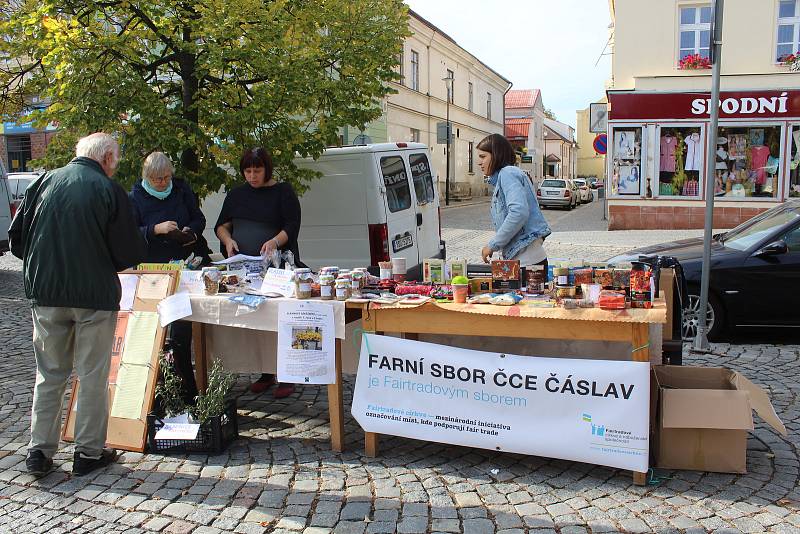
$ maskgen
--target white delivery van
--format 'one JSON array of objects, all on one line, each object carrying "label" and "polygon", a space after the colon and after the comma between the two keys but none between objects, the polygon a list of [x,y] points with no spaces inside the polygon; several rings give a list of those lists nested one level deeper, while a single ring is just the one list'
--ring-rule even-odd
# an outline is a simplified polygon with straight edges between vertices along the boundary
[{"label": "white delivery van", "polygon": [[326,265],[336,265],[343,268],[377,266],[378,262],[400,257],[405,257],[409,279],[418,277],[423,259],[446,257],[445,245],[441,238],[440,205],[436,178],[427,146],[422,143],[400,143],[375,144],[327,149],[318,159],[299,158],[294,161],[298,167],[319,171],[323,176],[309,183],[309,189],[300,197],[302,220],[299,238],[301,260],[315,270]]},{"label": "white delivery van", "polygon": [[12,209],[7,178],[7,173],[1,160],[0,163],[0,256],[9,251],[9,243],[8,232],[13,214],[11,211]]}]

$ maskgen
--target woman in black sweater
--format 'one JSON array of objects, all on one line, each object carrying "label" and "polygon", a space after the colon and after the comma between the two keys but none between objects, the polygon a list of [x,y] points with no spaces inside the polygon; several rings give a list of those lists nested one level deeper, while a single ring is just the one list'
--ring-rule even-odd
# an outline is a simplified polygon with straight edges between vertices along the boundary
[{"label": "woman in black sweater", "polygon": [[[271,155],[261,147],[246,151],[240,160],[239,168],[247,183],[238,186],[229,191],[224,201],[220,215],[215,226],[215,231],[220,241],[221,251],[226,257],[239,253],[255,256],[269,256],[276,250],[293,252],[295,265],[301,265],[297,240],[301,222],[301,211],[299,201],[290,183],[276,181],[273,176],[273,165]],[[251,390],[257,393],[265,390],[275,383],[275,375],[264,373],[259,380],[251,385]],[[279,384],[273,393],[275,399],[290,396],[294,390],[293,384]]]}]

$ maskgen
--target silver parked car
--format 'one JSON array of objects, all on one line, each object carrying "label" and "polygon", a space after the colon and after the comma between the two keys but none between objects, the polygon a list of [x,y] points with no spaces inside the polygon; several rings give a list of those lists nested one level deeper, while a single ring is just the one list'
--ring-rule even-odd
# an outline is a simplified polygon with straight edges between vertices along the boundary
[{"label": "silver parked car", "polygon": [[578,196],[577,187],[570,180],[549,178],[542,181],[537,191],[537,199],[541,207],[563,207],[570,209],[577,206],[578,202]]},{"label": "silver parked car", "polygon": [[578,178],[573,180],[579,190],[580,198],[580,203],[588,203],[593,201],[593,192],[588,185],[586,179]]}]

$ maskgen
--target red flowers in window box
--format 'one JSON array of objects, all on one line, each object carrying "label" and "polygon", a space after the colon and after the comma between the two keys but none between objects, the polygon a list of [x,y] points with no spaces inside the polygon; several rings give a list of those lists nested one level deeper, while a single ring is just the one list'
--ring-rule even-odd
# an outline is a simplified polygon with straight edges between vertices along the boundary
[{"label": "red flowers in window box", "polygon": [[788,54],[783,56],[778,59],[781,65],[788,66],[791,71],[800,71],[800,52],[794,54]]},{"label": "red flowers in window box", "polygon": [[711,69],[711,63],[710,59],[699,54],[686,55],[679,61],[678,68],[682,70],[694,70]]}]

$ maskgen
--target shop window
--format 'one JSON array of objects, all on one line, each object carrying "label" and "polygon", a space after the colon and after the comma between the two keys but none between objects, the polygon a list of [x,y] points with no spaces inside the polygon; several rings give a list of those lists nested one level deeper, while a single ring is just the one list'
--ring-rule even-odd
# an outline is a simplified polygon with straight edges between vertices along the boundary
[{"label": "shop window", "polygon": [[411,141],[414,142],[420,142],[420,138],[421,138],[419,129],[412,128],[410,129],[411,135]]},{"label": "shop window", "polygon": [[715,155],[715,195],[732,199],[757,197],[776,198],[778,194],[781,164],[780,163],[781,126],[751,126],[749,127],[720,127]]},{"label": "shop window", "polygon": [[468,142],[468,173],[474,173],[474,142]]},{"label": "shop window", "polygon": [[705,144],[699,127],[667,127],[661,126],[660,131],[658,163],[659,167],[657,191],[651,188],[652,193],[661,196],[699,197],[702,191],[703,161],[703,155],[705,151]]},{"label": "shop window", "polygon": [[710,42],[710,33],[711,11],[710,5],[699,5],[695,6],[680,7],[679,46],[679,61],[690,55],[699,55],[706,58],[709,58]]},{"label": "shop window", "polygon": [[411,207],[411,196],[406,169],[403,160],[400,156],[393,156],[381,158],[381,168],[387,196],[387,202],[390,212],[402,211]]},{"label": "shop window", "polygon": [[787,56],[791,54],[796,54],[800,49],[800,12],[797,0],[780,0],[777,27],[777,36],[776,61],[781,61]]},{"label": "shop window", "polygon": [[800,197],[800,125],[793,125],[792,130],[790,144],[790,159],[789,172],[788,195],[790,197]]},{"label": "shop window", "polygon": [[472,82],[468,82],[468,110],[472,112],[473,110],[473,102],[474,94],[473,96],[474,89],[473,84]]},{"label": "shop window", "polygon": [[619,128],[613,130],[614,141],[613,150],[611,195],[639,195],[641,190],[642,128],[638,127],[631,128]]},{"label": "shop window", "polygon": [[29,163],[32,158],[31,143],[30,135],[20,135],[18,136],[7,136],[6,138],[8,161],[8,166],[9,172],[23,172],[33,170],[29,167]]}]

